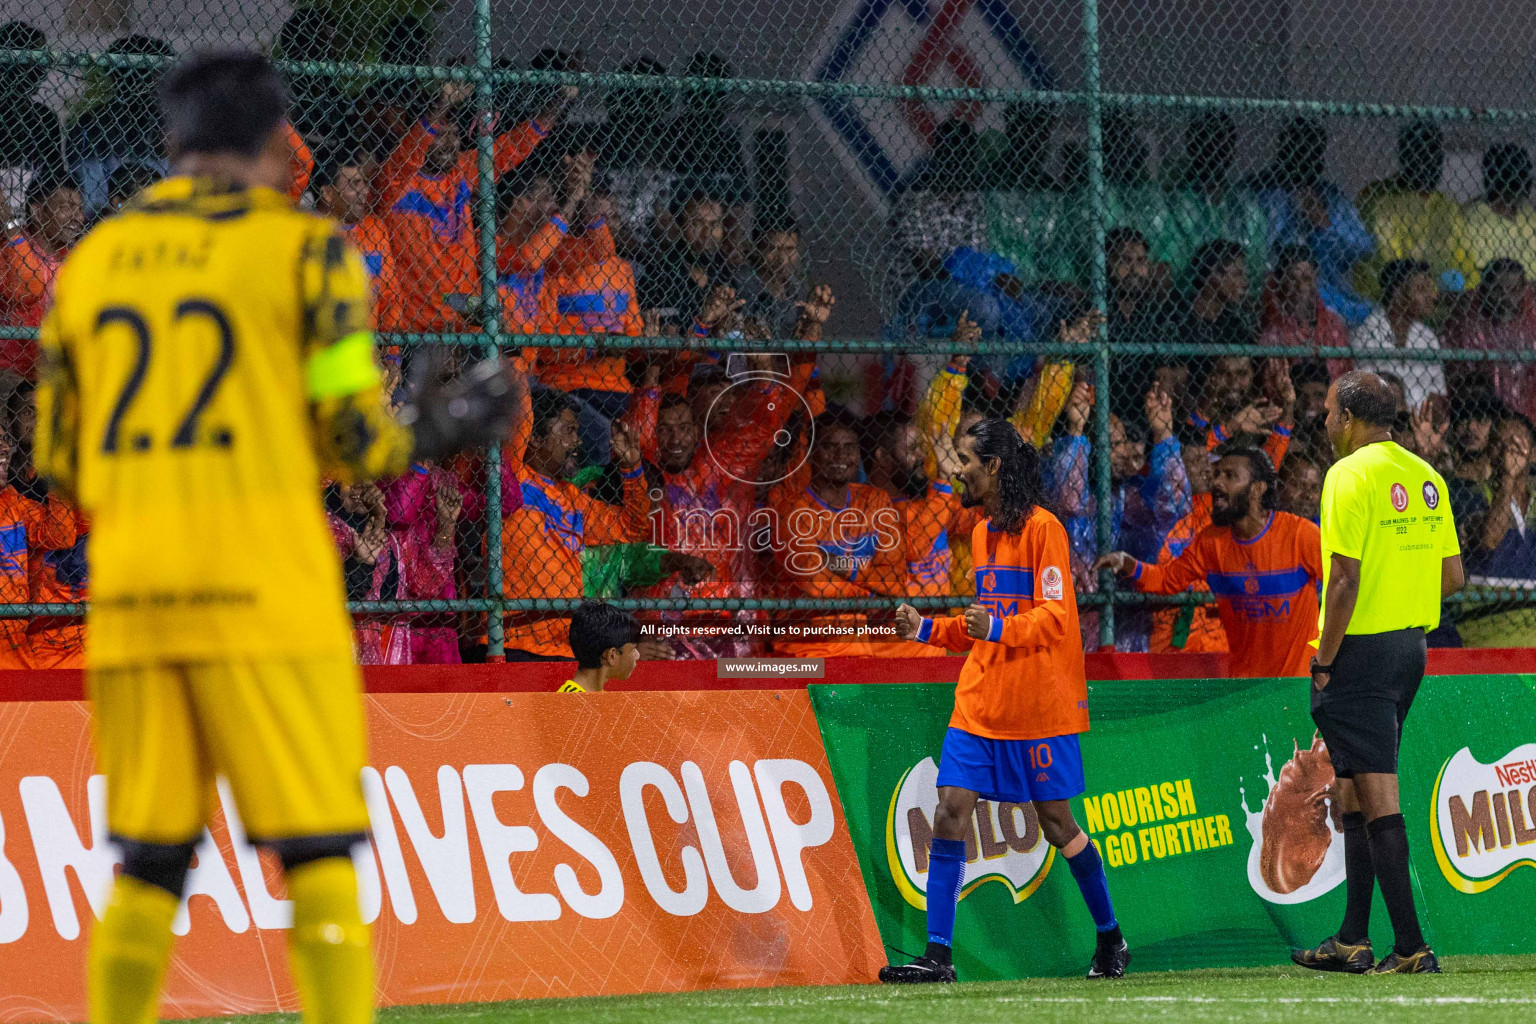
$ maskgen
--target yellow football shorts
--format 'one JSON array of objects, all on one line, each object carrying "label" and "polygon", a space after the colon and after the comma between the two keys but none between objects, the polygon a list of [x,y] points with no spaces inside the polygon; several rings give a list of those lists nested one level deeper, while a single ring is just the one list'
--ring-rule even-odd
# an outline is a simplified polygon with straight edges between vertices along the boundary
[{"label": "yellow football shorts", "polygon": [[367,831],[368,821],[360,781],[366,745],[360,672],[350,658],[177,664],[89,670],[88,676],[99,765],[108,780],[108,828],[113,836],[149,843],[174,844],[197,840],[210,816],[216,776],[227,778],[247,834],[253,842]]}]

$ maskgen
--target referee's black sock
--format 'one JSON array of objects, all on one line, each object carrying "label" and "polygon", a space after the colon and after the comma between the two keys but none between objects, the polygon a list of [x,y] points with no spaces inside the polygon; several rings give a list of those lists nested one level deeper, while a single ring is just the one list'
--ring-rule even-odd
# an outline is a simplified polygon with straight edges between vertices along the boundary
[{"label": "referee's black sock", "polygon": [[1344,839],[1346,874],[1346,905],[1343,922],[1337,935],[1341,942],[1353,945],[1368,941],[1371,904],[1376,880],[1364,815],[1358,812],[1345,812],[1341,817]]},{"label": "referee's black sock", "polygon": [[1376,818],[1367,825],[1371,859],[1395,933],[1395,952],[1406,957],[1421,948],[1424,942],[1414,903],[1411,881],[1408,841],[1403,815],[1399,813]]}]

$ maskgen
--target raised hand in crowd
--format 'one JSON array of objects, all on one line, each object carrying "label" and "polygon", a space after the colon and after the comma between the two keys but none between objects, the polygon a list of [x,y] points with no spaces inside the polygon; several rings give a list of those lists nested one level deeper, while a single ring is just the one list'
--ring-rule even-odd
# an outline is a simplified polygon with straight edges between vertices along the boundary
[{"label": "raised hand in crowd", "polygon": [[727,285],[717,285],[708,293],[697,317],[698,325],[707,330],[713,331],[728,321],[745,306],[746,300],[737,298],[734,288]]},{"label": "raised hand in crowd", "polygon": [[437,123],[442,121],[458,106],[474,96],[475,88],[473,83],[466,81],[448,81],[443,83],[438,95],[427,111],[426,120],[430,123]]},{"label": "raised hand in crowd", "polygon": [[1153,444],[1161,443],[1172,436],[1174,419],[1172,399],[1159,383],[1154,383],[1147,393],[1144,404],[1146,416]]},{"label": "raised hand in crowd", "polygon": [[637,439],[629,426],[619,419],[614,419],[611,424],[610,439],[612,459],[623,469],[629,470],[641,464],[642,459],[641,450]]},{"label": "raised hand in crowd", "polygon": [[1083,435],[1094,404],[1094,392],[1092,384],[1079,379],[1073,386],[1063,412],[1063,417],[1068,435],[1075,437]]},{"label": "raised hand in crowd", "polygon": [[[534,115],[534,120],[545,129],[553,128],[563,116],[568,107],[576,100],[581,91],[574,85],[563,85],[553,92],[550,101]],[[566,70],[579,70],[579,68],[572,66]]]},{"label": "raised hand in crowd", "polygon": [[796,339],[814,341],[820,339],[822,330],[832,313],[836,300],[831,287],[825,284],[814,286],[804,300],[796,304],[800,311],[794,334]]},{"label": "raised hand in crowd", "polygon": [[1061,320],[1058,324],[1058,337],[1061,342],[1073,344],[1087,344],[1096,339],[1105,322],[1105,316],[1101,310],[1091,309],[1075,320]]},{"label": "raised hand in crowd", "polygon": [[438,483],[435,494],[436,527],[433,544],[438,550],[454,547],[456,526],[464,504],[463,496],[458,486],[451,478],[443,477]]},{"label": "raised hand in crowd", "polygon": [[1442,465],[1448,453],[1447,436],[1450,425],[1447,409],[1441,396],[1433,395],[1426,398],[1411,415],[1411,428],[1416,453],[1422,458],[1437,466]]},{"label": "raised hand in crowd", "polygon": [[1528,483],[1532,457],[1529,435],[1523,430],[1502,431],[1500,447],[1501,490],[1510,490],[1512,496],[1517,496],[1521,488]]},{"label": "raised hand in crowd", "polygon": [[946,431],[940,431],[933,439],[933,447],[939,479],[951,479],[957,475],[960,469],[960,462],[954,438]]},{"label": "raised hand in crowd", "polygon": [[964,370],[968,365],[971,353],[964,350],[979,342],[982,336],[982,328],[970,318],[968,309],[960,311],[950,340],[957,346],[963,346],[952,354],[950,362],[957,370]]},{"label": "raised hand in crowd", "polygon": [[1489,505],[1482,524],[1482,546],[1490,551],[1499,547],[1505,536],[1514,525],[1512,511],[1513,506],[1527,507],[1530,495],[1530,473],[1532,462],[1531,437],[1523,422],[1517,420],[1500,426],[1498,430],[1498,460],[1494,466],[1498,476],[1496,497]]},{"label": "raised hand in crowd", "polygon": [[[574,223],[590,196],[596,161],[595,153],[584,151],[561,157],[563,171],[561,211],[560,216],[569,223]],[[593,219],[583,215],[582,221]]]},{"label": "raised hand in crowd", "polygon": [[1264,395],[1280,412],[1275,421],[1288,425],[1293,423],[1296,400],[1296,391],[1290,375],[1289,360],[1282,358],[1272,358],[1265,361],[1262,373],[1262,384]]},{"label": "raised hand in crowd", "polygon": [[354,485],[343,492],[344,499],[348,498],[368,514],[366,525],[358,533],[352,556],[364,565],[375,565],[388,542],[386,502],[382,491],[375,483]]},{"label": "raised hand in crowd", "polygon": [[1264,434],[1269,432],[1277,422],[1280,422],[1283,412],[1281,407],[1267,398],[1260,398],[1244,407],[1235,414],[1227,425],[1229,437],[1244,434]]}]

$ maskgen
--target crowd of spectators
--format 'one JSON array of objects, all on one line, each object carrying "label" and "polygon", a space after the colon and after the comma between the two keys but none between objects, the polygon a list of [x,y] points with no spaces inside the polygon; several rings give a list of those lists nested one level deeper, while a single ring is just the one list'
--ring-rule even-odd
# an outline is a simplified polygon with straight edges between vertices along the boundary
[{"label": "crowd of spectators", "polygon": [[[977,517],[950,488],[958,437],[982,416],[1003,416],[1045,454],[1048,501],[1068,527],[1077,592],[1099,590],[1094,407],[1108,403],[1111,547],[1150,562],[1172,559],[1210,519],[1211,451],[1235,439],[1263,448],[1278,467],[1281,508],[1315,521],[1331,453],[1321,426],[1328,382],[1354,365],[1382,373],[1402,394],[1398,439],[1445,472],[1470,574],[1526,587],[1536,580],[1536,539],[1529,538],[1536,387],[1531,363],[1411,358],[1438,350],[1527,351],[1536,348],[1536,310],[1526,272],[1536,258],[1535,176],[1526,150],[1503,142],[1483,152],[1483,196],[1462,206],[1440,191],[1446,152],[1437,126],[1413,122],[1399,136],[1397,172],[1352,197],[1326,176],[1324,126],[1302,117],[1281,126],[1269,162],[1247,178],[1236,175],[1237,127],[1225,113],[1200,113],[1186,125],[1183,153],[1155,180],[1139,126],[1117,115],[1104,123],[1107,303],[1102,313],[1087,298],[1092,247],[1082,147],[1056,144],[1059,112],[1045,103],[1011,107],[1000,147],[957,118],[937,126],[929,154],[895,198],[888,237],[900,284],[886,336],[952,338],[953,356],[941,367],[894,353],[874,361],[864,394],[840,404],[823,393],[817,357],[713,352],[710,338],[819,340],[836,298],[807,279],[804,239],[792,215],[783,132],[737,130],[716,93],[631,89],[610,94],[600,123],[567,118],[573,87],[498,87],[489,117],[477,111],[470,85],[387,80],[351,92],[327,75],[292,78],[293,199],[339,221],[373,276],[377,329],[389,334],[481,333],[493,320],[506,334],[678,339],[666,348],[619,344],[509,346],[505,354],[530,385],[519,431],[501,453],[498,490],[483,456],[416,466],[401,480],[325,489],[325,503],[353,601],[446,600],[485,594],[497,539],[506,598],[656,598],[647,622],[689,628],[641,642],[644,658],[780,653],[912,656],[939,652],[847,633],[881,618],[858,610],[727,611],[692,604],[706,598],[965,597],[972,593],[970,539]],[[0,326],[37,327],[59,264],[82,233],[168,173],[151,67],[112,68],[104,96],[65,121],[38,98],[40,67],[0,68],[0,185],[9,236],[0,256]],[[86,596],[85,520],[29,470],[35,341],[0,339],[1,600],[11,603],[75,601]],[[483,656],[491,629],[484,613],[394,614],[359,614],[358,653],[366,663],[451,662]],[[1221,650],[1226,640],[1209,610],[1118,608],[1114,641],[1121,650]],[[0,663],[71,665],[81,657],[77,619],[1,619]],[[503,620],[509,659],[569,657],[566,616],[520,611]],[[1441,642],[1536,646],[1536,614],[1506,611],[1456,617]],[[337,26],[321,8],[300,8],[276,40],[280,55],[318,61],[342,56]],[[383,29],[380,59],[425,64],[433,40],[421,21],[402,17]],[[976,355],[976,341],[1061,341],[1067,353],[1048,357]],[[496,210],[495,288],[483,287],[478,207]],[[385,366],[402,401],[418,347],[391,340]],[[1104,332],[1117,351],[1109,381],[1094,381],[1087,346]],[[0,27],[0,48],[43,49],[43,33],[16,21]],[[163,40],[128,35],[110,53],[171,56]],[[675,71],[726,78],[730,64],[703,53]],[[580,71],[581,53],[544,51],[534,66]],[[1375,353],[1354,360],[1302,353],[1347,346]],[[492,134],[491,180],[482,178],[478,139]],[[1084,644],[1098,646],[1098,614],[1083,609]],[[669,69],[648,57],[619,70],[657,76]],[[822,628],[816,639],[785,639],[788,624]],[[1261,359],[1255,345],[1292,350]]]},{"label": "crowd of spectators", "polygon": [[[1396,172],[1352,197],[1326,175],[1327,132],[1319,121],[1298,116],[1280,126],[1268,163],[1247,177],[1235,173],[1239,130],[1230,116],[1212,111],[1193,117],[1184,128],[1183,152],[1154,179],[1142,130],[1127,116],[1107,116],[1103,136],[1107,333],[1114,352],[1110,379],[1096,387],[1090,360],[971,358],[964,388],[936,377],[929,397],[942,390],[965,411],[1006,412],[1049,388],[1048,417],[1024,434],[1045,453],[1049,499],[1069,530],[1078,593],[1097,592],[1099,492],[1094,485],[1093,405],[1109,402],[1110,546],[1146,561],[1168,562],[1210,521],[1210,458],[1219,445],[1236,441],[1264,448],[1278,468],[1280,508],[1317,521],[1322,480],[1334,457],[1323,432],[1324,400],[1332,379],[1354,367],[1379,372],[1401,396],[1397,440],[1432,462],[1454,481],[1451,499],[1472,582],[1536,588],[1536,562],[1525,522],[1532,508],[1531,457],[1536,391],[1531,362],[1434,358],[1448,351],[1529,352],[1536,350],[1536,312],[1527,270],[1536,259],[1535,176],[1528,151],[1513,142],[1492,144],[1481,153],[1481,196],[1461,205],[1443,191],[1447,155],[1441,130],[1430,121],[1405,124],[1398,137]],[[1073,336],[1090,278],[1093,234],[1082,151],[1069,141],[1056,154],[1057,108],[1037,103],[1010,110],[1001,147],[957,119],[938,127],[929,159],[897,201],[892,233],[903,284],[889,331],[892,338],[942,334],[962,311],[980,323],[983,336],[1037,342]],[[1158,610],[1118,607],[1113,641],[1121,651],[1224,651],[1220,625],[1208,610]],[[1536,642],[1536,616],[1520,605],[1456,609],[1433,643],[1522,646]],[[1098,614],[1082,613],[1085,646],[1098,646]],[[1262,357],[1262,347],[1284,347],[1285,356]],[[1353,360],[1321,350],[1353,348]]]}]

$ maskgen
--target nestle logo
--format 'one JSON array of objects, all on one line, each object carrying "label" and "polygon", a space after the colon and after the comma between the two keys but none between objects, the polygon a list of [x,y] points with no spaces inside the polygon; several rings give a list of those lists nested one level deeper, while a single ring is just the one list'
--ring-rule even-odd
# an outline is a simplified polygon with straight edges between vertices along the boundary
[{"label": "nestle logo", "polygon": [[1496,775],[1501,786],[1513,786],[1529,784],[1536,781],[1536,759],[1499,764],[1494,767]]}]

